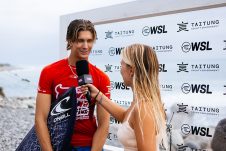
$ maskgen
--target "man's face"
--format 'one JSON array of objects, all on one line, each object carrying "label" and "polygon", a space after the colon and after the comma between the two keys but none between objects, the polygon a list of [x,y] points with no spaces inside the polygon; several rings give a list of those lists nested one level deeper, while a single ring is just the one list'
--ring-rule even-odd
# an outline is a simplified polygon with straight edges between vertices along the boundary
[{"label": "man's face", "polygon": [[93,36],[93,34],[89,31],[80,31],[78,36],[78,40],[74,42],[71,42],[71,52],[76,58],[76,60],[88,60],[89,55],[93,46],[94,41]]}]

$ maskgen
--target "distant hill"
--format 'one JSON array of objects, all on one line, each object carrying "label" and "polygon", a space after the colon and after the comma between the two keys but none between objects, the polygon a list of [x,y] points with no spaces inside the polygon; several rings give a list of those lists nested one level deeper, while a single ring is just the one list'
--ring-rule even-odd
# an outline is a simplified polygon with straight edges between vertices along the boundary
[{"label": "distant hill", "polygon": [[13,70],[17,68],[7,63],[0,63],[0,72],[2,71],[9,70]]}]

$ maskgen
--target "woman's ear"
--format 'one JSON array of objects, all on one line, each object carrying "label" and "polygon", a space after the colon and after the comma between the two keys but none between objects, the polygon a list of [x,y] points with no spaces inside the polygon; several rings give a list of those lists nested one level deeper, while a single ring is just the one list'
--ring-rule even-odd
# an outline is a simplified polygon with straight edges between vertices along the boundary
[{"label": "woman's ear", "polygon": [[130,76],[133,77],[134,75],[134,67],[130,67]]}]

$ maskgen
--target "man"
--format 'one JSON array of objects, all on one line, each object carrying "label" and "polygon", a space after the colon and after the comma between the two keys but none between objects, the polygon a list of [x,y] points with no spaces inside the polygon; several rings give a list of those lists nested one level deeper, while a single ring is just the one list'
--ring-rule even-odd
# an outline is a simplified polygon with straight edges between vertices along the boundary
[{"label": "man", "polygon": [[[85,96],[80,92],[80,86],[78,86],[78,82],[76,70],[75,63],[80,60],[88,60],[89,55],[96,39],[96,32],[94,26],[91,22],[87,20],[80,19],[72,21],[68,27],[67,32],[66,38],[67,42],[67,50],[71,50],[69,57],[65,59],[60,60],[47,66],[42,70],[39,81],[39,85],[37,97],[36,102],[35,125],[36,130],[40,145],[43,151],[52,151],[51,140],[48,130],[47,125],[47,120],[48,114],[50,110],[51,100],[55,100],[69,88],[72,86],[76,87],[78,107],[77,108],[76,123],[74,126],[74,132],[70,143],[74,151],[101,151],[106,140],[108,134],[109,122],[109,114],[99,105],[97,105],[96,113],[97,117],[98,127],[96,121],[96,117],[94,117],[93,113],[95,105],[93,105],[89,108],[89,103]],[[89,64],[89,74],[92,75],[93,80],[93,84],[97,87],[109,97],[110,97],[109,89],[110,85],[110,81],[107,75],[105,74],[99,69],[90,63]],[[91,104],[96,101],[95,100],[91,100]]]}]

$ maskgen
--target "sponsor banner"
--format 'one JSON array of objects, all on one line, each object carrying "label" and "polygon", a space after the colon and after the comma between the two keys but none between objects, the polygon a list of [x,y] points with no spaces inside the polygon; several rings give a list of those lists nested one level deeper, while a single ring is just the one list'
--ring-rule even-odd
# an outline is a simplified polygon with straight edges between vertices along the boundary
[{"label": "sponsor banner", "polygon": [[[120,74],[121,64],[121,53],[126,46],[135,43],[141,43],[149,45],[155,50],[159,60],[159,75],[161,96],[167,110],[168,128],[167,130],[171,137],[171,144],[172,150],[183,151],[191,150],[206,151],[212,151],[211,144],[218,144],[226,135],[225,133],[223,138],[218,138],[219,129],[218,125],[226,116],[226,79],[226,39],[225,35],[226,31],[226,7],[215,8],[189,12],[137,19],[111,23],[96,25],[98,39],[95,44],[90,57],[90,61],[102,70],[110,77],[111,83],[111,99],[116,103],[126,108],[131,105],[132,97],[132,92],[130,88],[124,84]],[[115,146],[122,147],[117,139],[117,131],[119,123],[112,116],[110,122],[111,124],[107,144]],[[225,145],[225,143],[217,145],[218,146]]]},{"label": "sponsor banner", "polygon": [[147,36],[157,34],[166,34],[167,32],[166,25],[158,25],[154,26],[145,26],[142,28],[142,32],[143,36]]},{"label": "sponsor banner", "polygon": [[117,30],[119,31],[113,30],[109,30],[105,32],[105,39],[108,39],[121,38],[129,36],[133,36],[135,34],[135,30],[133,29],[127,29],[123,30]]},{"label": "sponsor banner", "polygon": [[181,87],[182,92],[185,94],[191,93],[196,94],[211,94],[213,93],[210,87],[210,84],[205,84],[201,83],[203,84],[198,83],[200,84],[194,83],[183,83]]},{"label": "sponsor banner", "polygon": [[224,143],[218,143],[219,141],[223,141],[226,133],[224,132],[223,128],[226,123],[226,119],[225,117],[226,113],[225,110],[226,106],[215,106],[197,105],[189,104],[181,102],[180,103],[176,103],[168,108],[167,109],[168,121],[167,125],[171,140],[171,149],[180,150],[193,150],[210,151],[214,148],[216,151],[216,144],[220,145],[221,147],[225,145]]},{"label": "sponsor banner", "polygon": [[212,72],[217,72],[221,71],[221,68],[222,64],[218,63],[210,63],[209,61],[207,62],[208,61],[202,63],[202,62],[197,63],[199,62],[195,63],[196,62],[182,62],[177,64],[178,68],[177,72],[179,73],[182,72],[205,72],[203,73],[209,72],[207,73]]},{"label": "sponsor banner", "polygon": [[184,42],[181,47],[182,51],[185,53],[197,51],[211,51],[212,49],[212,47],[210,47],[210,41],[202,41],[200,42]]},{"label": "sponsor banner", "polygon": [[202,19],[195,21],[191,22],[193,21],[188,22],[184,21],[180,21],[182,22],[177,24],[178,25],[178,29],[177,32],[186,32],[194,30],[196,31],[199,30],[204,30],[212,28],[217,28],[222,24],[220,23],[222,20],[220,21],[219,17],[218,19]]}]

